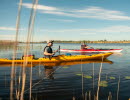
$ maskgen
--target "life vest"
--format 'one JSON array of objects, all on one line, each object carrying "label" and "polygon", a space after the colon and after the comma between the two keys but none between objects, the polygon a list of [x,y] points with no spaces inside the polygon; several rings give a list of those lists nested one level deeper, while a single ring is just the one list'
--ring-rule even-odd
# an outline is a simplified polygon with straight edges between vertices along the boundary
[{"label": "life vest", "polygon": [[[48,53],[53,53],[52,48],[50,46],[46,46],[44,49],[44,53],[46,51]],[[43,55],[47,58],[51,58],[53,56],[49,55]]]}]

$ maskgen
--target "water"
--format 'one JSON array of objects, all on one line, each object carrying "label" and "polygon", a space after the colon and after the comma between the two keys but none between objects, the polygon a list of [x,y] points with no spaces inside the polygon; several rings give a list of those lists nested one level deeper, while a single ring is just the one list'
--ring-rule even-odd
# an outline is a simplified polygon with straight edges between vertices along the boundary
[{"label": "water", "polygon": [[[87,91],[87,96],[89,91],[91,91],[91,100],[93,100],[95,93],[96,95],[97,88],[99,71],[101,64],[102,63],[87,63],[83,64],[79,63],[81,64],[70,65],[60,66],[50,67],[46,67],[42,65],[37,65],[33,66],[32,71],[32,82],[34,86],[33,85],[32,92],[32,97],[33,99],[42,100],[70,100],[74,97],[78,100],[83,100],[82,94],[85,94]],[[102,66],[101,81],[105,81],[104,86],[100,86],[99,99],[100,100],[107,100],[109,93],[111,92],[113,100],[117,100],[117,94],[118,92],[118,100],[128,100],[130,97],[130,86],[129,88],[130,81],[129,76],[130,78],[130,44],[87,44],[95,48],[114,48],[116,49],[123,48],[122,52],[111,55],[108,59],[109,60],[113,62],[113,64],[105,63],[102,64]],[[11,65],[0,65],[0,99],[5,100],[9,100],[10,94],[9,96],[10,90],[10,81]],[[36,57],[43,57],[43,49],[46,44],[33,44],[33,48],[31,49],[30,54],[35,54]],[[27,76],[25,90],[25,97],[24,95],[25,100],[29,100],[29,94],[30,74],[30,69],[29,64],[27,68],[26,66],[26,72]],[[59,45],[64,49],[78,49],[80,48],[80,44],[68,44],[62,43],[64,44],[54,44],[53,49],[56,50],[58,49]],[[7,58],[11,59],[13,54],[13,49],[11,48],[5,48],[0,50],[0,58]],[[24,47],[22,46],[25,44],[20,44],[19,47],[17,54],[17,58],[21,58],[23,54]],[[16,83],[18,83],[18,77],[22,68],[21,65],[17,65],[16,70]],[[14,97],[15,95],[15,90],[17,87],[17,85],[14,85]],[[77,54],[79,53],[72,53],[72,55]],[[119,92],[116,91],[118,91],[118,84],[119,86]],[[84,78],[82,78],[82,73],[84,76]],[[120,83],[119,80],[119,76],[120,78]],[[59,54],[58,52],[57,55]]]}]

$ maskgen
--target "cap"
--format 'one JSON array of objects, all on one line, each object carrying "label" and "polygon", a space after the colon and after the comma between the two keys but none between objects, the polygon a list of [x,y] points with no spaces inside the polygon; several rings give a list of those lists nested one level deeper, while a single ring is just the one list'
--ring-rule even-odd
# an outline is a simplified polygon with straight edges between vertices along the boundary
[{"label": "cap", "polygon": [[52,40],[48,40],[47,43],[53,43],[55,41]]}]

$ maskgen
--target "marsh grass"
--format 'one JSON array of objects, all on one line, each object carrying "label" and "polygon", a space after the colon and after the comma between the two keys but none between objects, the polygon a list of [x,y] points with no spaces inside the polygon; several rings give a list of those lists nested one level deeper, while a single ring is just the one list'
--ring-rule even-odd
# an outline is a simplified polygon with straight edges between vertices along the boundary
[{"label": "marsh grass", "polygon": [[[14,91],[13,86],[14,88],[14,83],[15,85],[17,84],[16,79],[17,81],[15,74],[16,76],[16,70],[14,61],[16,57],[17,53],[17,44],[16,44],[18,41],[19,30],[20,22],[20,17],[22,5],[22,0],[20,0],[19,4],[18,13],[16,21],[16,33],[15,42],[13,43],[14,45],[13,61],[12,63],[11,74],[10,90],[10,100],[13,100],[14,99],[13,95]],[[21,78],[19,75],[19,81],[18,85],[19,84],[18,88],[16,88],[16,96],[17,100],[23,100],[24,98],[24,94],[26,79],[26,68],[28,60],[29,59],[25,59],[24,64],[23,62],[22,73]],[[36,8],[37,7],[38,1],[39,0],[34,0],[32,8],[32,11],[30,17],[28,32],[27,39],[27,44],[24,51],[24,55],[28,55],[28,52],[30,48],[29,44],[31,39],[32,32],[33,30],[35,17],[36,13],[36,9],[34,9],[34,4]],[[32,84],[32,74],[30,71],[30,88]],[[31,87],[30,89],[30,100],[31,98]],[[6,44],[6,42],[3,43]],[[10,45],[10,43],[7,44]],[[22,82],[21,84],[19,83]],[[1,45],[1,41],[0,43]],[[15,83],[14,82],[15,79]]]},{"label": "marsh grass", "polygon": [[112,95],[110,91],[109,93],[108,100],[112,100]]}]

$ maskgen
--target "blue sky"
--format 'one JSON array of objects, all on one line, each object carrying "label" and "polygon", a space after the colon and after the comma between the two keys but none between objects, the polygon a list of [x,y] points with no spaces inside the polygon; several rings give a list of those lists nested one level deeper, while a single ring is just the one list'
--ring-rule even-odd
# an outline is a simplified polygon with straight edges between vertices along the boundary
[{"label": "blue sky", "polygon": [[[49,39],[56,40],[102,40],[106,39],[111,41],[116,40],[129,40],[130,34],[130,13],[129,9],[130,9],[129,3],[130,5],[130,0],[39,0],[36,14],[34,30],[33,35],[33,41],[38,41],[51,40]],[[16,32],[16,20],[19,3],[19,0],[1,0],[0,3],[0,40],[13,40],[15,36]],[[22,41],[26,41],[28,26],[30,15],[33,0],[23,0],[21,16],[20,23],[19,40]]]}]

